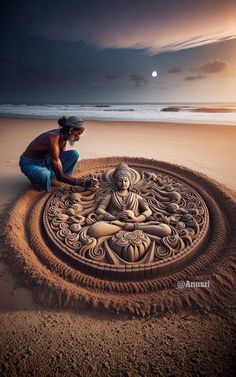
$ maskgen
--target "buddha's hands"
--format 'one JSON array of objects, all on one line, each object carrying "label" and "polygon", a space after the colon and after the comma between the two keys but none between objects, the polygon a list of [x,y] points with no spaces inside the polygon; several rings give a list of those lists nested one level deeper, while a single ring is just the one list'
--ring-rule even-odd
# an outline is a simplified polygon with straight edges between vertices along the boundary
[{"label": "buddha's hands", "polygon": [[136,222],[136,218],[132,210],[125,210],[121,212],[120,212],[117,217],[120,221],[121,220],[128,222]]}]

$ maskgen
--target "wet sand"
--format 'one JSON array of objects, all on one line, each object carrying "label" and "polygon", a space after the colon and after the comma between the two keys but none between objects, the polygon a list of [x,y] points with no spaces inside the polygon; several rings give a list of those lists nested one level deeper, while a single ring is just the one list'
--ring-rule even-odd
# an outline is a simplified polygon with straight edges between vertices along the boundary
[{"label": "wet sand", "polygon": [[[4,376],[45,376],[49,375],[68,376],[160,376],[190,376],[194,375],[205,376],[234,376],[232,347],[234,342],[233,333],[235,327],[233,305],[229,303],[223,312],[215,313],[210,311],[189,313],[167,313],[158,318],[140,319],[106,315],[90,311],[75,313],[64,313],[59,310],[48,309],[34,303],[30,291],[21,286],[19,279],[15,280],[2,260],[0,266],[0,321],[1,325],[0,336],[0,368]],[[81,159],[111,156],[132,156],[152,158],[182,165],[203,173],[236,191],[236,173],[235,169],[236,151],[236,127],[231,126],[207,125],[168,124],[140,122],[111,122],[91,121],[86,123],[86,132],[78,145]],[[24,190],[30,188],[30,184],[18,169],[18,158],[32,138],[44,131],[58,127],[56,121],[48,120],[8,119],[1,118],[0,123],[0,165],[1,171],[0,198],[1,212],[4,213],[4,207]]]}]

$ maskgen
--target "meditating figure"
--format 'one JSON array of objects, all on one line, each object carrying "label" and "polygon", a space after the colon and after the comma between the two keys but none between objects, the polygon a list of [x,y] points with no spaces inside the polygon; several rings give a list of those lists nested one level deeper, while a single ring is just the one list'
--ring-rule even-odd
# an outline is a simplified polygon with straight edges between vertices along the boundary
[{"label": "meditating figure", "polygon": [[122,229],[131,232],[138,229],[155,238],[161,238],[171,234],[171,229],[168,225],[154,221],[147,221],[152,214],[152,212],[146,200],[139,195],[131,191],[130,190],[132,183],[132,176],[131,171],[127,164],[122,163],[113,171],[113,178],[116,190],[110,194],[107,194],[100,203],[96,211],[97,215],[103,220],[96,223],[90,226],[88,233],[91,237],[97,238],[114,235]]}]

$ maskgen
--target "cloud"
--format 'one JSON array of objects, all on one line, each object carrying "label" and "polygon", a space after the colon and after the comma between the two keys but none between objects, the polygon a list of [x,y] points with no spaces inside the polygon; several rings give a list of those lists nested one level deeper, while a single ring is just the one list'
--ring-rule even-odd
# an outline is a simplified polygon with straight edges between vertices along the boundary
[{"label": "cloud", "polygon": [[175,67],[173,68],[168,70],[168,73],[178,73],[182,72],[182,69]]},{"label": "cloud", "polygon": [[106,78],[109,80],[114,80],[118,78],[118,76],[116,75],[115,75],[110,74],[106,75]]},{"label": "cloud", "polygon": [[199,70],[200,71],[204,73],[217,73],[225,71],[228,67],[228,63],[224,61],[214,60],[216,61],[210,62],[209,62],[200,67]]},{"label": "cloud", "polygon": [[197,75],[195,76],[188,76],[184,78],[184,80],[189,81],[199,80],[206,79],[206,76],[202,75]]},{"label": "cloud", "polygon": [[143,76],[136,74],[131,74],[130,76],[130,80],[134,82],[137,87],[141,87],[143,85],[147,82],[147,79]]},{"label": "cloud", "polygon": [[[18,19],[10,22],[17,24],[25,25],[26,30],[35,36],[42,36],[47,39],[74,41],[84,41],[98,48],[112,48],[121,49],[130,48],[144,50],[148,55],[153,55],[167,51],[176,51],[225,41],[236,38],[236,0],[227,0],[223,1],[215,0],[183,0],[179,1],[173,0],[159,1],[150,0],[147,5],[147,0],[122,0],[111,3],[107,0],[92,0],[88,2],[72,1],[69,7],[67,2],[58,2],[55,8],[51,2],[38,2],[36,9],[33,4],[29,5],[31,9],[30,11],[24,7],[17,9]],[[37,16],[43,13],[43,17]]]}]

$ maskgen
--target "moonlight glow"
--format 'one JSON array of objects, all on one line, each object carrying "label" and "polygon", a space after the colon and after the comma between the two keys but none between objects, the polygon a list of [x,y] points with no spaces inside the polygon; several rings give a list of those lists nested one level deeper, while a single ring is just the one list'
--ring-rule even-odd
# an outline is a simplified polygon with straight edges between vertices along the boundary
[{"label": "moonlight glow", "polygon": [[157,72],[155,71],[152,72],[152,77],[155,77],[153,78],[157,77]]}]

